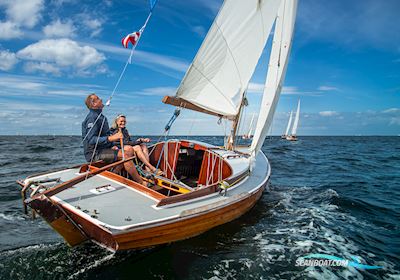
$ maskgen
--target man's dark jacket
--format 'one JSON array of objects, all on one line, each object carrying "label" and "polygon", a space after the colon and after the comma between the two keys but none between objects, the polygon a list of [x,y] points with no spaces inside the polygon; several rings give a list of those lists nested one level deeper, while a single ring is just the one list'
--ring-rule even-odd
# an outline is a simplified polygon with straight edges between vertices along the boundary
[{"label": "man's dark jacket", "polygon": [[96,154],[103,149],[111,148],[113,143],[108,141],[109,131],[109,127],[107,119],[102,113],[102,109],[90,109],[90,110],[84,121],[82,123],[82,133],[84,153],[86,159],[89,163],[92,158],[94,149],[97,141]]}]

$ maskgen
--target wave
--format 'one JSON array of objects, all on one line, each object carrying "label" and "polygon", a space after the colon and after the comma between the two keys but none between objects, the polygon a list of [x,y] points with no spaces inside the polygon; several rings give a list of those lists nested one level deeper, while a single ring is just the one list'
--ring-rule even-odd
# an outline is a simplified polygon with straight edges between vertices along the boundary
[{"label": "wave", "polygon": [[47,152],[55,149],[56,148],[49,146],[45,146],[40,145],[32,147],[31,147],[27,150],[31,152],[38,153]]}]

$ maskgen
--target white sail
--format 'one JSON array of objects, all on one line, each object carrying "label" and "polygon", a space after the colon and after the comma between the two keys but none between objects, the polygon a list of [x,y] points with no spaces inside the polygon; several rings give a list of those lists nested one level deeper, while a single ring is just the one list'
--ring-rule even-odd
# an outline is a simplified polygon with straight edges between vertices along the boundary
[{"label": "white sail", "polygon": [[283,0],[280,6],[277,19],[275,25],[274,35],[267,76],[261,106],[260,113],[257,124],[254,137],[252,142],[251,149],[253,156],[258,153],[262,146],[271,124],[274,115],[281,91],[286,72],[293,34],[297,8],[297,0]]},{"label": "white sail", "polygon": [[197,54],[180,85],[177,91],[176,96],[201,108],[226,117],[232,118],[238,114],[243,95],[246,89],[267,41],[282,0],[225,0]]},{"label": "white sail", "polygon": [[286,130],[284,135],[286,135],[284,136],[288,135],[292,121],[293,110],[292,112],[291,110],[289,119]]},{"label": "white sail", "polygon": [[250,138],[252,134],[253,126],[253,125],[255,114],[253,114],[252,117],[250,124],[249,129],[247,136],[247,138]]},{"label": "white sail", "polygon": [[299,98],[298,102],[296,114],[294,122],[292,129],[291,135],[294,136],[296,136],[299,120],[300,110],[300,100]]}]

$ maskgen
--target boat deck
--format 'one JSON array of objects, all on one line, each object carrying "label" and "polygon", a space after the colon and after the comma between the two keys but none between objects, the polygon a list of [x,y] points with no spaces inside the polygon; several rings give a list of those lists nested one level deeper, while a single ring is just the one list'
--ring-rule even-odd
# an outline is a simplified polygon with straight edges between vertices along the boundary
[{"label": "boat deck", "polygon": [[[169,220],[187,215],[194,212],[205,211],[211,207],[219,207],[230,203],[234,200],[258,190],[261,185],[269,178],[270,168],[266,157],[261,153],[257,156],[255,166],[250,175],[239,183],[229,188],[225,196],[215,193],[201,197],[157,207],[158,200],[138,190],[119,182],[101,175],[97,175],[73,186],[51,197],[52,200],[56,201],[72,212],[81,216],[95,224],[102,226],[113,232],[118,232],[123,231],[148,224],[159,223],[165,220]],[[62,181],[67,181],[79,175],[79,168],[74,168],[29,178],[25,181],[53,178],[61,178]],[[231,161],[238,161],[238,158]]]}]

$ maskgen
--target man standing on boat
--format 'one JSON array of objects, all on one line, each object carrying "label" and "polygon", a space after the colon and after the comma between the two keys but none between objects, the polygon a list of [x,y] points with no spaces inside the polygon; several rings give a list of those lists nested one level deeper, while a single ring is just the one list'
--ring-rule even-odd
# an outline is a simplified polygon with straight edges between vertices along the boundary
[{"label": "man standing on boat", "polygon": [[[110,136],[109,129],[109,125],[106,117],[101,113],[104,106],[101,99],[95,94],[90,94],[85,98],[85,103],[89,110],[89,112],[82,124],[82,134],[85,159],[89,162],[101,160],[109,164],[123,158],[122,150],[120,150],[116,147],[113,147],[113,142],[118,141],[123,138],[122,131]],[[132,160],[124,163],[124,167],[134,180],[140,184],[145,185],[145,183],[138,173]],[[130,150],[126,150],[124,156],[128,157],[128,158],[133,156],[133,152]]]}]

